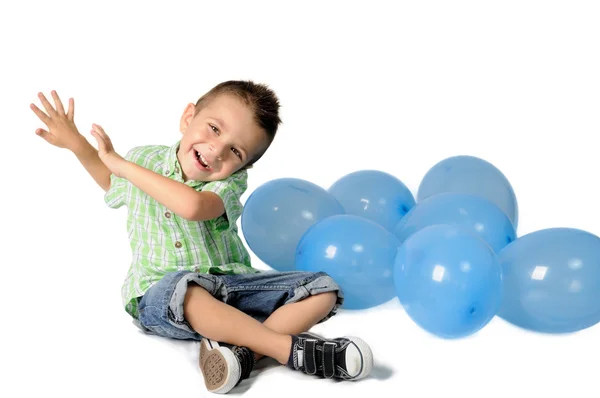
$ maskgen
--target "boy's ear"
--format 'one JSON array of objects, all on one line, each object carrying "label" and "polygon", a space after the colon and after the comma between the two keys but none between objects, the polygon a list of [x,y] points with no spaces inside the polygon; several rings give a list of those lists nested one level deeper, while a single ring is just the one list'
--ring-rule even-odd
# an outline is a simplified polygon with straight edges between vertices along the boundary
[{"label": "boy's ear", "polygon": [[183,134],[193,119],[196,111],[195,106],[193,103],[189,103],[185,108],[180,120],[180,132]]}]

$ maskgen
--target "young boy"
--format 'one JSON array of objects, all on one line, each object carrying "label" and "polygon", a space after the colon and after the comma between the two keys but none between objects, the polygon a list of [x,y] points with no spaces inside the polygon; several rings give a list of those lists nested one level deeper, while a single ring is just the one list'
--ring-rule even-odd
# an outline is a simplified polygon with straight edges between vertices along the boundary
[{"label": "young boy", "polygon": [[250,258],[238,234],[236,223],[243,209],[239,199],[247,187],[247,171],[270,147],[280,123],[278,98],[268,87],[248,81],[229,81],[217,85],[194,104],[187,104],[180,120],[181,139],[171,146],[144,146],[133,148],[124,158],[115,152],[110,139],[101,127],[94,124],[91,133],[97,142],[98,151],[79,132],[74,122],[74,102],[71,98],[66,113],[57,92],[53,91],[54,108],[41,92],[39,98],[46,112],[31,103],[31,109],[48,128],[35,131],[50,144],[71,151],[105,193],[105,201],[110,208],[128,207],[127,225],[132,253],[132,261],[122,289],[125,309],[143,331],[169,338],[200,340],[200,366],[207,389],[215,393],[226,393],[249,376],[257,359],[267,356],[292,369],[323,377],[357,380],[368,375],[372,367],[372,354],[368,344],[356,337],[328,339],[306,332],[314,325],[331,318],[343,302],[343,294],[337,284],[325,273],[259,271],[251,267]]}]

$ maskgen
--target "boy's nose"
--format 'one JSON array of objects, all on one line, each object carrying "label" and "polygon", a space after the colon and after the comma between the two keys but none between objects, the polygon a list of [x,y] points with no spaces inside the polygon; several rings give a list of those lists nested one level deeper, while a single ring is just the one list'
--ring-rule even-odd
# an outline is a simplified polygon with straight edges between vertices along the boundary
[{"label": "boy's nose", "polygon": [[224,145],[220,145],[217,143],[211,143],[210,145],[209,143],[210,154],[212,158],[208,160],[212,161],[217,160],[221,160],[223,155],[223,152],[225,147]]}]

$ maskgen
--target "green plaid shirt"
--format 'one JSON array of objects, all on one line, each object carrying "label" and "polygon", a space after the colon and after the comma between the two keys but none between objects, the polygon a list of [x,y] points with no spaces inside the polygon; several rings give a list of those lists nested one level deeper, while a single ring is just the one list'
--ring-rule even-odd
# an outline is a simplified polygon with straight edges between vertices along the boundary
[{"label": "green plaid shirt", "polygon": [[[187,181],[185,184],[199,191],[213,191],[222,198],[225,206],[225,214],[219,218],[203,222],[189,221],[177,216],[168,209],[125,179],[111,175],[111,185],[104,198],[107,205],[115,209],[125,205],[128,211],[127,227],[132,253],[132,259],[128,273],[122,287],[122,297],[125,310],[134,318],[138,318],[137,298],[141,296],[167,273],[185,270],[201,273],[230,274],[253,273],[258,271],[251,267],[250,257],[239,236],[236,223],[243,209],[240,199],[247,187],[247,171],[241,170],[224,180],[207,182]],[[125,158],[130,161],[176,181],[184,183],[177,155],[179,142],[170,147],[160,145],[136,147],[129,151]]]}]

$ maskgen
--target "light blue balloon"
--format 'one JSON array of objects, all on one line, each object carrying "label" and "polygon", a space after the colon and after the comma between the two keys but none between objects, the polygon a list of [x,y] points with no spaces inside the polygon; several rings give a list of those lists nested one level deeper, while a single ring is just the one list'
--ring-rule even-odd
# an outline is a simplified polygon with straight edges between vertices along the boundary
[{"label": "light blue balloon", "polygon": [[334,183],[328,190],[342,205],[346,213],[369,219],[383,226],[391,232],[401,219],[415,204],[415,200],[413,195],[403,182],[394,176],[384,172],[375,170],[362,170],[345,175]]},{"label": "light blue balloon", "polygon": [[417,203],[438,193],[451,192],[476,194],[490,200],[506,213],[516,229],[518,228],[518,203],[513,189],[509,181],[501,171],[489,162],[473,156],[455,156],[443,160],[434,165],[426,174],[420,184],[417,195]]},{"label": "light blue balloon", "polygon": [[459,226],[466,228],[486,241],[496,253],[510,243],[516,239],[516,231],[508,216],[496,205],[487,199],[476,195],[450,192],[432,196],[418,203],[397,225],[394,232],[401,242],[416,232],[428,226],[439,224],[445,224]]},{"label": "light blue balloon", "polygon": [[449,339],[466,337],[477,332],[489,323],[499,310],[502,298],[502,270],[497,256],[485,241],[462,227],[446,225],[435,225],[424,228],[407,238],[402,245],[395,260],[394,277],[397,294],[401,304],[411,319],[423,329],[436,336]]},{"label": "light blue balloon", "polygon": [[394,261],[399,245],[397,238],[390,232],[377,223],[361,217],[346,214],[329,217],[309,229],[299,243],[296,256],[296,270],[315,272],[323,271],[330,275],[340,286],[344,295],[343,308],[355,310],[370,308],[393,299],[396,295],[393,278],[393,269]]},{"label": "light blue balloon", "polygon": [[505,248],[498,254],[504,271],[504,301],[498,316],[511,323],[528,330],[545,333],[569,333],[588,328],[600,322],[600,238],[588,232],[572,228],[549,228],[530,233],[519,238]]},{"label": "light blue balloon", "polygon": [[258,258],[274,269],[281,271],[291,271],[295,269],[294,265],[296,248],[303,234],[313,225],[329,216],[345,213],[342,207],[324,188],[305,180],[293,178],[282,178],[270,181],[257,188],[249,197],[244,207],[241,220],[241,224],[244,237],[248,245]]}]

